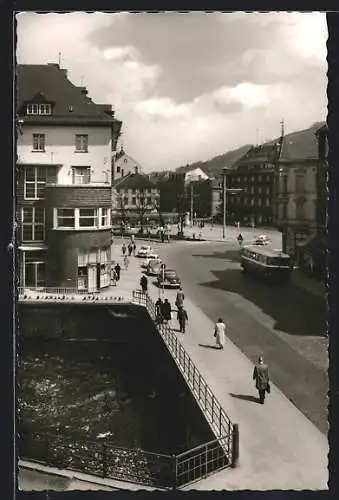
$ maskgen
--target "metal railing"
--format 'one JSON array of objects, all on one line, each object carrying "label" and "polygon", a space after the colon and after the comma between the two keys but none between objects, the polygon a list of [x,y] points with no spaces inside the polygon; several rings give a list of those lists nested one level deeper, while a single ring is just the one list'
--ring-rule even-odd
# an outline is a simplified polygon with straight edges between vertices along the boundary
[{"label": "metal railing", "polygon": [[[238,441],[239,437],[238,432],[238,426],[231,423],[230,419],[225,412],[205,380],[169,325],[165,323],[160,323],[156,321],[156,310],[155,305],[149,295],[139,290],[133,291],[133,301],[146,307],[160,334],[196,400],[204,415],[207,421],[210,425],[225,455],[225,458],[229,465],[236,466],[239,452]],[[202,453],[200,448],[196,456],[190,458],[188,463],[193,464]]]},{"label": "metal railing", "polygon": [[[58,434],[38,434],[21,436],[19,447],[20,458],[26,458],[42,462],[50,465],[96,475],[107,478],[128,481],[160,488],[177,488],[205,477],[210,474],[229,466],[236,467],[239,455],[239,434],[238,425],[232,423],[176,335],[166,323],[157,323],[155,305],[149,296],[140,290],[133,290],[133,303],[146,307],[160,334],[216,437],[213,441],[198,446],[177,455],[170,455],[148,452],[144,450],[118,447],[106,441],[89,442],[69,440]],[[65,290],[73,290],[75,289],[52,289],[54,294],[65,294]]]},{"label": "metal railing", "polygon": [[50,294],[59,295],[86,295],[96,293],[100,293],[100,290],[95,288],[87,290],[75,288],[75,287],[71,288],[61,287],[18,287],[18,291],[19,295],[29,294],[30,293]]},{"label": "metal railing", "polygon": [[162,488],[173,488],[176,482],[175,456],[149,452],[144,450],[127,448],[116,446],[105,440],[90,441],[70,439],[59,434],[44,433],[21,436],[18,440],[18,447],[20,458],[33,460],[51,466],[94,475],[105,478],[131,482]]}]

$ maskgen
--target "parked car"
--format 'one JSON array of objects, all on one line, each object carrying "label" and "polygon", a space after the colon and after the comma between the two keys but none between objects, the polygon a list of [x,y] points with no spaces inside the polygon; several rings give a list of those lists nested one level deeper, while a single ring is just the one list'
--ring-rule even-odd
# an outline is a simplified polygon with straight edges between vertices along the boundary
[{"label": "parked car", "polygon": [[138,228],[134,227],[126,226],[124,232],[125,235],[136,235],[138,232]]},{"label": "parked car", "polygon": [[254,244],[257,245],[268,245],[270,242],[270,238],[268,236],[264,235],[261,235],[256,238],[255,239]]},{"label": "parked car", "polygon": [[142,245],[139,249],[137,253],[137,256],[140,257],[144,257],[144,258],[148,257],[148,255],[152,253],[152,251],[151,246],[147,245]]},{"label": "parked car", "polygon": [[179,288],[181,285],[181,281],[175,270],[171,269],[165,269],[162,273],[162,270],[158,275],[158,286],[162,287]]},{"label": "parked car", "polygon": [[150,253],[145,259],[142,263],[140,267],[147,268],[149,263],[152,261],[157,261],[161,262],[161,260],[158,255],[154,253]]},{"label": "parked car", "polygon": [[150,261],[147,267],[147,274],[153,276],[158,276],[161,270],[161,266],[162,262],[159,258],[159,260],[154,259]]}]

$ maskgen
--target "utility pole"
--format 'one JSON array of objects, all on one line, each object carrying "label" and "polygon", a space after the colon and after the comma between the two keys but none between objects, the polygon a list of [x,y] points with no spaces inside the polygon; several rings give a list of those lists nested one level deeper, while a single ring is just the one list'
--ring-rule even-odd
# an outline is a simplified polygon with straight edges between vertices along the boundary
[{"label": "utility pole", "polygon": [[223,239],[225,239],[226,233],[226,188],[226,177],[227,167],[223,168]]},{"label": "utility pole", "polygon": [[197,193],[195,196],[194,191],[194,186],[192,181],[190,184],[190,218],[193,225],[194,213],[194,198],[200,197],[199,196]]}]

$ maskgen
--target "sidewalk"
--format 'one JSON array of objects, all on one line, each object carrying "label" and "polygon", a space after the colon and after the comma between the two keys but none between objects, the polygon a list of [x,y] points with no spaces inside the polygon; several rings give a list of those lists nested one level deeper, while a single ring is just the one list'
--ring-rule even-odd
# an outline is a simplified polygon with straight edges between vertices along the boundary
[{"label": "sidewalk", "polygon": [[[225,489],[229,490],[246,489],[268,490],[275,489],[327,489],[327,460],[328,446],[326,438],[274,385],[264,407],[252,401],[256,393],[252,379],[253,364],[231,341],[227,340],[224,351],[214,350],[213,322],[186,296],[185,304],[189,313],[188,329],[186,335],[178,334],[180,340],[214,393],[233,422],[239,424],[240,436],[240,455],[239,464],[236,469],[227,469],[185,488],[202,490]],[[131,257],[129,270],[121,273],[121,282],[118,286],[122,289],[139,288],[139,281],[142,271],[140,267],[142,260]],[[153,280],[149,278],[149,294],[155,301],[159,294],[159,289],[152,285]],[[165,294],[173,305],[175,300],[176,290],[166,290]],[[171,325],[176,329],[178,323],[174,318]],[[121,251],[117,244],[116,252],[118,258]],[[158,248],[153,244],[154,251]]]}]

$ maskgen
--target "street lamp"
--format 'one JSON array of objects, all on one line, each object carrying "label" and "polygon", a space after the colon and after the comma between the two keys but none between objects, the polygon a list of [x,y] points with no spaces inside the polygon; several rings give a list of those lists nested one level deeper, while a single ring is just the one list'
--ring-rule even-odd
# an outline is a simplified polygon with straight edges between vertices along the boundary
[{"label": "street lamp", "polygon": [[241,188],[233,188],[227,189],[227,184],[226,180],[227,172],[229,169],[229,167],[225,167],[222,169],[223,183],[223,188],[222,186],[223,192],[223,239],[225,239],[226,233],[226,196],[227,192],[230,192],[230,194],[235,194],[240,192],[244,190]]}]

